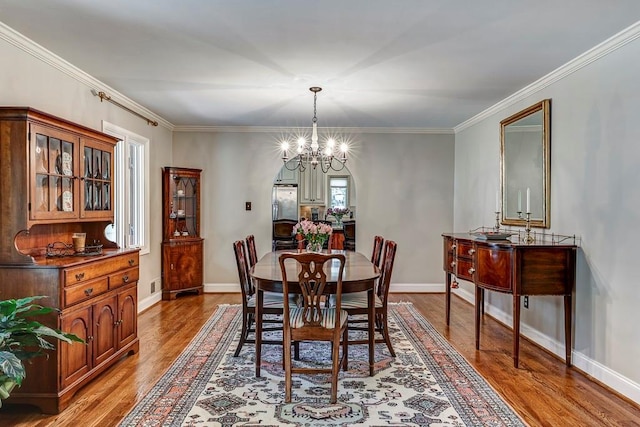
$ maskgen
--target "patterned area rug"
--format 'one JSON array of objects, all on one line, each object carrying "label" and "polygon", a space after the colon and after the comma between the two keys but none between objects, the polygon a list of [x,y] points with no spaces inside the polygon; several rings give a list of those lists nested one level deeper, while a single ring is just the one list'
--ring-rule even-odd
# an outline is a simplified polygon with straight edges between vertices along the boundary
[{"label": "patterned area rug", "polygon": [[[245,345],[238,357],[233,357],[241,324],[241,306],[221,305],[174,364],[143,399],[121,422],[121,426],[437,426],[521,426],[525,424],[488,384],[409,303],[390,305],[390,328],[397,357],[392,358],[384,344],[376,344],[375,375],[369,378],[367,345],[354,345],[349,347],[349,370],[340,374],[337,404],[329,404],[330,381],[328,375],[293,375],[293,403],[284,404],[284,378],[280,346],[264,345],[260,379],[255,377],[253,344]],[[330,363],[329,346],[322,343],[301,343],[299,363],[322,365]]]}]

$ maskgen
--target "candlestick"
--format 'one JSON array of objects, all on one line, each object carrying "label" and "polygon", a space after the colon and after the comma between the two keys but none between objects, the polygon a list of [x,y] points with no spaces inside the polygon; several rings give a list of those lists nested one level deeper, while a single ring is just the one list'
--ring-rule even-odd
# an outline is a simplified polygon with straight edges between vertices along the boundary
[{"label": "candlestick", "polygon": [[528,213],[532,212],[530,210],[530,188],[527,188],[526,197],[526,212]]},{"label": "candlestick", "polygon": [[531,231],[530,220],[531,213],[527,211],[526,216],[525,239],[524,239],[527,244],[529,244],[535,242],[535,237],[531,235]]}]

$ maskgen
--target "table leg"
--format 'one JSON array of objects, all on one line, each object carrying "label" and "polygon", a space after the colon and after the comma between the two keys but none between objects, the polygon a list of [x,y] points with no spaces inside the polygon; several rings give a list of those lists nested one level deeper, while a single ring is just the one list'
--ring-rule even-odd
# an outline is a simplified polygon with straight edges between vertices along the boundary
[{"label": "table leg", "polygon": [[263,292],[257,287],[256,293],[255,322],[255,367],[256,377],[260,377],[260,371],[262,331],[262,318],[263,296]]},{"label": "table leg", "polygon": [[571,355],[572,351],[571,328],[572,304],[572,295],[565,295],[564,297],[565,331],[565,336],[566,358],[566,366],[569,367],[572,365],[572,359]]},{"label": "table leg", "polygon": [[513,299],[513,353],[514,367],[518,369],[519,359],[519,350],[520,328],[520,294],[514,294]]},{"label": "table leg", "polygon": [[450,323],[450,314],[451,292],[451,273],[446,272],[446,308],[445,306],[446,313],[446,325],[448,326]]},{"label": "table leg", "polygon": [[374,290],[373,285],[368,292],[368,306],[369,310],[368,317],[368,327],[369,355],[369,366],[370,376],[374,376],[374,367],[375,359],[374,355],[375,349],[375,330],[374,326],[375,320],[375,303]]}]

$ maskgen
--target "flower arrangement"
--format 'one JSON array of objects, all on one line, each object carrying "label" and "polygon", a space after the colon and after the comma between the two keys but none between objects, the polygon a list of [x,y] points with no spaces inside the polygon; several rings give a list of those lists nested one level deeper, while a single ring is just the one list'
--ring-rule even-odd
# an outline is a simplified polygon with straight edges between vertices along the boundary
[{"label": "flower arrangement", "polygon": [[327,214],[329,215],[333,215],[336,219],[337,222],[339,226],[342,224],[342,217],[350,212],[350,210],[346,207],[332,207],[327,210]]},{"label": "flower arrangement", "polygon": [[306,220],[301,221],[295,225],[293,231],[298,234],[304,237],[308,244],[308,250],[321,250],[324,243],[328,240],[330,235],[332,232],[332,228],[329,224],[321,223],[315,224],[314,222],[304,219]]},{"label": "flower arrangement", "polygon": [[350,212],[349,208],[344,207],[332,207],[327,210],[327,215],[332,215],[336,217],[341,217],[345,215],[350,213]]}]

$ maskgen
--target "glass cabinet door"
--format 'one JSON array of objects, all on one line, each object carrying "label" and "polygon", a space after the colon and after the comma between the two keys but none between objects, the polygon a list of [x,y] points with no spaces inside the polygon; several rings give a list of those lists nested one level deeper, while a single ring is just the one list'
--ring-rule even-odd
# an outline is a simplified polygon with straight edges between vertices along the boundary
[{"label": "glass cabinet door", "polygon": [[94,141],[82,139],[82,164],[83,164],[81,177],[82,187],[82,195],[81,218],[100,218],[106,216],[112,215],[113,209],[113,194],[112,196],[113,182],[112,176],[113,174],[113,152],[110,146]]},{"label": "glass cabinet door", "polygon": [[31,220],[50,219],[63,219],[74,218],[78,217],[77,156],[78,139],[74,135],[31,124],[30,159],[31,192],[30,197],[30,216]]},{"label": "glass cabinet door", "polygon": [[172,200],[170,218],[172,221],[171,231],[172,237],[199,237],[197,210],[197,200],[198,178],[190,176],[174,175],[171,184],[170,192]]}]

